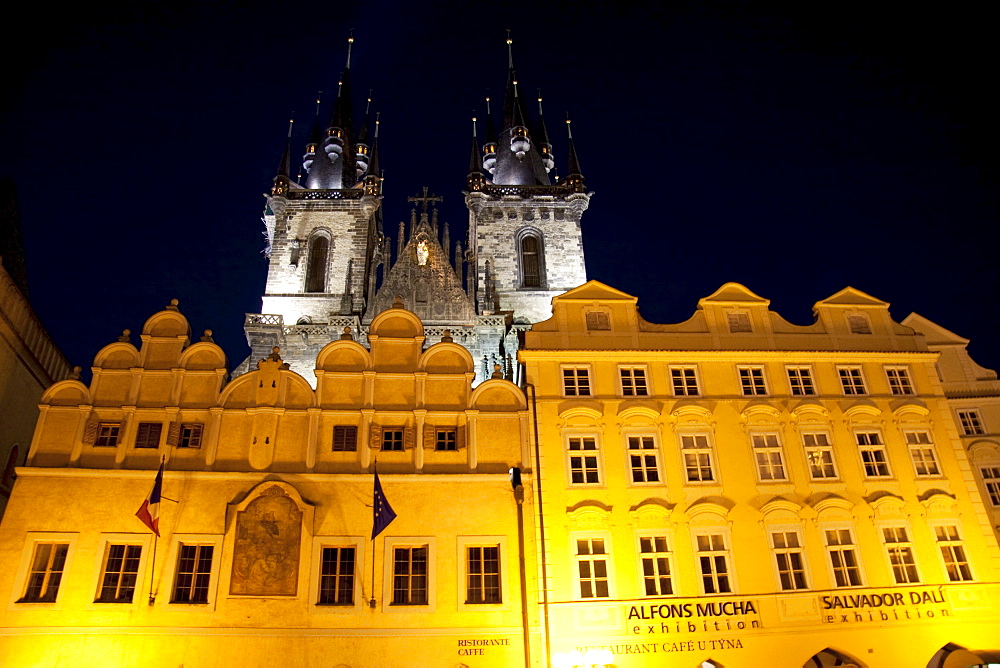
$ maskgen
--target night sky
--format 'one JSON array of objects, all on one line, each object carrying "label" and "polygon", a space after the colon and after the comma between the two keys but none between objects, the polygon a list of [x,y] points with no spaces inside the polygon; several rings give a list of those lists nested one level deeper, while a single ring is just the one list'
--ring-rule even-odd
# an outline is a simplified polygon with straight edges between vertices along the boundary
[{"label": "night sky", "polygon": [[332,101],[352,28],[355,119],[363,117],[365,91],[374,89],[373,110],[380,111],[386,233],[394,238],[399,219],[409,219],[406,198],[424,186],[446,198],[441,212],[455,240],[463,237],[467,219],[461,195],[467,173],[472,112],[483,118],[485,94],[501,97],[506,77],[506,29],[511,28],[521,90],[541,89],[558,167],[565,174],[565,113],[570,112],[582,169],[594,196],[582,224],[589,276],[639,297],[642,315],[653,322],[679,322],[725,281],[737,281],[772,301],[772,308],[797,325],[812,322],[811,305],[849,285],[889,302],[896,321],[915,311],[972,340],[971,353],[984,366],[1000,368],[997,332],[998,154],[995,39],[985,5],[924,5],[885,3],[477,3],[281,3],[247,2],[83,3],[64,9],[24,2],[7,12],[4,83],[0,92],[0,174],[17,182],[32,304],[71,363],[88,367],[98,349],[176,298],[197,336],[209,327],[235,367],[248,353],[242,329],[243,313],[258,312],[265,279],[261,211],[282,149],[289,113],[297,118],[293,156],[302,153],[318,88]]}]

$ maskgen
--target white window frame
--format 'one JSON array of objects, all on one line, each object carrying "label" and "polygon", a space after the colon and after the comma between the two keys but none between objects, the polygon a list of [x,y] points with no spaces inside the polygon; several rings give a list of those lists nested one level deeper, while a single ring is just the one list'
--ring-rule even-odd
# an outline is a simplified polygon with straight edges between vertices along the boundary
[{"label": "white window frame", "polygon": [[671,392],[674,397],[696,397],[701,396],[701,380],[699,376],[697,365],[671,365],[667,368],[670,379]]},{"label": "white window frame", "polygon": [[[223,553],[223,536],[212,534],[175,534],[172,539],[167,562],[171,568],[170,589],[165,600],[172,608],[189,608],[214,610],[216,605],[219,582],[219,575]],[[213,546],[213,552],[207,598],[207,602],[174,602],[174,596],[177,584],[181,545],[194,545]]]},{"label": "white window frame", "polygon": [[[678,433],[680,462],[685,484],[704,485],[720,485],[719,472],[716,466],[714,451],[714,445],[711,433],[707,431],[687,431]],[[708,461],[708,470],[711,474],[711,480],[700,479],[696,480],[690,479],[687,458],[688,454],[700,456],[707,455]],[[704,447],[697,445],[699,438],[703,438],[705,443]],[[699,460],[697,468],[700,473],[704,468]],[[691,445],[686,445],[686,439],[691,439]]]},{"label": "white window frame", "polygon": [[[778,591],[787,592],[805,591],[810,589],[809,571],[805,545],[801,529],[797,526],[779,525],[767,525],[767,540],[769,549],[772,555],[772,565]],[[790,574],[789,581],[792,586],[786,588],[783,583],[782,572],[779,556],[789,557],[794,554],[798,556],[802,580],[802,586],[797,586],[794,576],[795,571],[791,564],[792,558],[788,559],[787,564],[790,568]],[[793,546],[786,545],[780,546],[775,545],[775,537],[778,533],[782,535],[783,542],[790,535],[794,536],[798,544]]]},{"label": "white window frame", "polygon": [[868,396],[868,386],[862,365],[839,365],[836,367],[841,387],[844,396]]},{"label": "white window frame", "polygon": [[[560,368],[560,379],[562,391],[562,395],[569,398],[588,397],[594,396],[593,380],[594,380],[590,365],[562,365]],[[582,377],[586,379],[586,387],[582,388],[580,381]],[[568,376],[566,371],[573,371],[572,375]],[[583,388],[586,392],[580,392]],[[573,382],[569,382],[571,378]]]},{"label": "white window frame", "polygon": [[786,375],[788,380],[790,396],[817,396],[817,391],[816,381],[813,372],[812,367],[808,365],[786,365]]},{"label": "white window frame", "polygon": [[[382,611],[387,612],[411,614],[434,613],[437,608],[437,555],[436,538],[427,536],[388,536],[384,542]],[[393,604],[394,582],[394,556],[396,548],[427,548],[427,604]],[[313,610],[319,606],[312,606]]]},{"label": "white window frame", "polygon": [[[624,446],[626,457],[626,468],[629,484],[631,486],[660,485],[665,484],[661,463],[659,440],[655,433],[635,431],[623,433]],[[632,457],[641,457],[640,467],[644,480],[635,481],[635,468]],[[632,449],[633,439],[638,439],[641,448]],[[653,464],[651,468],[647,465],[646,457],[653,457]],[[647,480],[651,471],[655,474],[657,480]],[[647,439],[652,442],[652,448],[645,447]]]},{"label": "white window frame", "polygon": [[931,433],[925,429],[905,430],[903,434],[915,475],[920,478],[942,477],[942,473],[939,459]]},{"label": "white window frame", "polygon": [[[636,534],[636,553],[638,562],[639,584],[639,597],[677,596],[677,590],[672,545],[672,536],[665,532],[649,531],[641,531]],[[646,585],[649,579],[655,584],[656,593],[648,593]],[[661,581],[665,578],[671,591],[665,593],[661,591]],[[651,551],[643,551],[643,541],[650,541]],[[645,569],[648,560],[653,573],[648,576]],[[666,576],[661,571],[662,565],[661,560],[665,560],[666,568]],[[663,550],[659,549],[658,541],[662,541]]]},{"label": "white window frame", "polygon": [[737,368],[737,378],[742,396],[749,397],[760,397],[769,396],[769,392],[766,369],[764,365],[739,365]]},{"label": "white window frame", "polygon": [[967,436],[971,436],[982,435],[986,433],[985,427],[979,409],[975,408],[957,409],[958,423],[962,430],[962,435]]},{"label": "white window frame", "polygon": [[[857,542],[854,530],[849,525],[839,524],[821,526],[822,537],[827,559],[827,565],[831,588],[841,589],[865,587],[865,579],[860,547]],[[850,572],[851,566],[843,565],[839,567],[834,564],[834,552],[842,555],[851,552],[858,579],[858,583],[838,584],[837,573],[841,568],[846,573]],[[837,532],[837,543],[831,544],[829,532]],[[845,530],[851,543],[841,543]]]},{"label": "white window frame", "polygon": [[[603,445],[599,434],[591,432],[569,433],[564,435],[565,442],[567,482],[570,487],[603,487],[605,483],[605,473],[603,463]],[[583,457],[581,471],[584,479],[578,482],[573,480],[574,467],[573,462],[574,457]],[[595,466],[591,467],[587,465],[586,457],[585,453],[592,453],[595,460]],[[593,450],[583,447],[583,439],[591,439],[595,445]],[[588,473],[592,470],[596,470],[597,481],[587,481]],[[581,440],[581,449],[572,449],[575,440]]]},{"label": "white window frame", "polygon": [[916,394],[909,367],[900,365],[885,366],[884,370],[891,395],[896,396],[911,396]]},{"label": "white window frame", "polygon": [[[736,593],[735,570],[732,556],[730,532],[726,529],[718,527],[707,527],[693,530],[691,536],[699,583],[699,591],[704,595],[731,595]],[[720,572],[716,570],[717,559],[721,556],[726,567],[725,575],[728,591],[721,591]],[[703,554],[711,560],[711,573],[706,573],[703,568]],[[711,579],[715,588],[720,590],[710,592],[706,590],[706,579]],[[702,551],[700,537],[709,539],[708,549]],[[717,547],[717,542],[711,538],[716,537],[721,538],[721,549]]]},{"label": "white window frame", "polygon": [[[750,444],[759,483],[788,482],[788,469],[784,457],[780,432],[776,430],[756,430],[749,433]],[[773,475],[774,463],[772,459],[773,455],[777,455],[777,468],[781,477],[765,477],[765,466],[768,471],[768,476]],[[762,461],[761,456],[765,457],[766,461]]]},{"label": "white window frame", "polygon": [[[570,546],[574,562],[573,573],[576,599],[584,601],[594,600],[598,601],[615,599],[615,592],[613,586],[612,538],[610,534],[598,533],[575,534],[575,533],[570,536],[571,542]],[[582,562],[590,562],[590,580],[592,584],[592,596],[584,596],[584,577],[580,570]],[[594,540],[601,540],[604,552],[600,555],[592,552]],[[597,595],[599,580],[605,580],[607,589],[607,596]],[[588,549],[592,550],[587,554],[581,554],[579,548],[579,541],[589,541]],[[604,564],[604,577],[599,576],[595,564],[601,560]],[[597,559],[593,559],[596,555]]]},{"label": "white window frame", "polygon": [[[620,396],[624,398],[647,397],[651,395],[650,388],[650,381],[648,368],[646,365],[634,364],[618,365],[618,377]],[[641,379],[641,383],[636,381]]]},{"label": "white window frame", "polygon": [[[514,577],[511,568],[514,563],[509,555],[507,537],[495,535],[487,536],[457,536],[457,560],[461,567],[457,568],[456,592],[459,610],[483,613],[495,611],[512,609],[513,601],[510,587]],[[469,547],[499,547],[500,603],[467,603],[468,571],[468,551]]]},{"label": "white window frame", "polygon": [[[314,537],[312,542],[310,588],[309,600],[311,612],[322,614],[355,613],[363,608],[366,601],[363,601],[363,578],[366,555],[365,549],[368,543],[367,538],[360,536],[344,536],[324,535]],[[339,548],[352,546],[355,550],[355,567],[353,597],[354,603],[350,605],[328,604],[319,602],[321,589],[322,569],[323,565],[322,561],[324,548]]]},{"label": "white window frame", "polygon": [[980,472],[987,498],[993,507],[1000,507],[1000,464],[990,466],[980,466]]},{"label": "white window frame", "polygon": [[[15,575],[14,584],[8,606],[8,610],[22,610],[27,607],[34,608],[61,609],[62,601],[65,596],[67,576],[71,571],[73,561],[75,556],[79,533],[57,532],[27,532],[21,555]],[[32,571],[32,565],[37,546],[43,544],[68,544],[66,560],[63,565],[62,574],[56,596],[54,601],[21,601],[26,593]]]},{"label": "white window frame", "polygon": [[[867,479],[888,479],[894,476],[889,462],[888,451],[882,431],[876,428],[859,428],[853,432],[856,446],[862,469],[863,476]],[[871,458],[873,466],[883,465],[887,473],[874,475],[869,473],[865,457],[865,453],[881,453],[881,461],[876,457]],[[877,443],[861,443],[862,439],[871,441],[871,435],[875,435]]]},{"label": "white window frame", "polygon": [[[936,550],[940,558],[945,577],[951,582],[972,582],[976,579],[958,520],[953,521],[943,521],[934,523],[931,527],[934,533]],[[946,547],[949,554],[956,555],[956,549],[961,552],[964,561],[956,562],[960,575],[963,564],[968,577],[952,578],[952,570],[949,566],[949,559],[946,553]]]},{"label": "white window frame", "polygon": [[[95,566],[93,580],[93,593],[91,609],[129,609],[148,604],[148,590],[146,581],[152,534],[148,533],[117,533],[101,534],[99,548],[95,555]],[[102,589],[109,546],[122,544],[127,545],[136,545],[142,548],[136,576],[136,582],[131,602],[111,602],[98,600]]]},{"label": "white window frame", "polygon": [[[917,562],[916,549],[911,536],[910,527],[903,523],[881,523],[876,527],[884,547],[885,557],[889,572],[895,585],[914,585],[921,584],[922,580]],[[903,582],[899,577],[899,573],[903,573]]]},{"label": "white window frame", "polygon": [[[818,482],[826,482],[839,480],[839,472],[836,462],[831,432],[827,430],[815,430],[803,431],[800,435],[807,467],[811,481]],[[814,467],[821,468],[827,466],[831,467],[833,474],[829,476],[814,476]],[[814,465],[813,453],[819,454],[819,465]],[[828,456],[829,461],[824,461],[824,455]],[[819,443],[820,436],[825,442]],[[807,441],[813,440],[812,445]]]}]

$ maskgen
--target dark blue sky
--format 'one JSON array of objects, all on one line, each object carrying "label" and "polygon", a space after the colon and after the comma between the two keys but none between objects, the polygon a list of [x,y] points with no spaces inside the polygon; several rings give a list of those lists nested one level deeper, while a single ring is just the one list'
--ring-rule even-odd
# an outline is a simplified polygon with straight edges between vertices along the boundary
[{"label": "dark blue sky", "polygon": [[889,302],[898,321],[914,310],[973,340],[971,352],[982,365],[1000,367],[993,336],[1000,326],[997,310],[998,106],[992,94],[997,56],[988,16],[975,10],[842,3],[490,3],[384,3],[350,7],[338,3],[182,2],[169,3],[93,3],[43,15],[22,7],[12,20],[21,46],[4,45],[7,67],[0,108],[0,172],[18,183],[32,300],[39,315],[73,364],[88,366],[99,348],[176,297],[197,334],[210,327],[235,366],[248,352],[242,332],[243,313],[259,311],[266,269],[260,213],[281,150],[289,112],[298,118],[295,153],[301,152],[317,88],[334,93],[350,28],[356,36],[352,71],[358,119],[369,87],[382,114],[381,146],[387,234],[409,213],[405,198],[425,185],[446,198],[443,214],[458,239],[467,221],[462,201],[472,110],[482,117],[484,93],[502,94],[506,71],[505,27],[513,30],[515,64],[524,90],[541,87],[558,165],[565,171],[564,114],[570,112],[583,171],[595,195],[583,222],[588,275],[639,297],[642,314],[654,322],[680,322],[724,281],[738,281],[772,301],[772,308],[799,325],[812,322],[811,305],[849,284]]}]

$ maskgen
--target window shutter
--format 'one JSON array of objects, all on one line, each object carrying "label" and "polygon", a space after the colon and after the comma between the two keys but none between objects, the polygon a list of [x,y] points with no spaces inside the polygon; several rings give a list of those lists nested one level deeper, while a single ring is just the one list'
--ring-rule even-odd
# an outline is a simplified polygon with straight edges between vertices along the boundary
[{"label": "window shutter", "polygon": [[413,449],[415,445],[415,438],[414,429],[411,427],[403,427],[403,446],[405,450]]},{"label": "window shutter", "polygon": [[466,434],[467,426],[463,424],[459,424],[457,428],[456,441],[457,441],[456,446],[459,451],[466,447]]},{"label": "window shutter", "polygon": [[371,450],[381,450],[382,442],[382,430],[381,426],[373,423],[370,427],[369,441]]},{"label": "window shutter", "polygon": [[436,429],[434,425],[425,424],[423,428],[423,449],[434,449],[436,444]]},{"label": "window shutter", "polygon": [[166,444],[170,446],[176,446],[180,443],[181,423],[177,421],[170,423],[168,430],[166,441]]},{"label": "window shutter", "polygon": [[99,422],[94,420],[88,420],[85,427],[83,438],[83,443],[93,445],[96,441],[99,424]]}]

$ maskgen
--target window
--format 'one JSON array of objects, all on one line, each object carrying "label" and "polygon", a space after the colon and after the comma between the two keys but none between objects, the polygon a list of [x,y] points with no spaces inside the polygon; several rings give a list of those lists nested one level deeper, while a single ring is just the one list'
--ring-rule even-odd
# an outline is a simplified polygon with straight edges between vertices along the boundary
[{"label": "window", "polygon": [[540,255],[540,246],[539,239],[535,236],[529,234],[523,237],[520,242],[522,279],[522,287],[541,287]]},{"label": "window", "polygon": [[847,319],[850,332],[853,334],[871,334],[872,332],[870,324],[867,317],[861,314],[853,314],[847,315]]},{"label": "window", "polygon": [[995,506],[1000,506],[1000,467],[983,467],[981,471],[985,487],[990,500],[991,504]]},{"label": "window", "polygon": [[913,549],[905,527],[898,526],[894,527],[882,527],[882,533],[894,579],[897,584],[911,584],[920,582],[915,563]]},{"label": "window", "polygon": [[355,570],[356,548],[352,546],[336,546],[332,547],[324,546],[321,553],[318,605],[340,605],[349,606],[354,604]]},{"label": "window", "polygon": [[179,549],[177,570],[172,603],[208,603],[209,587],[212,570],[212,562],[214,549],[214,545],[195,545],[181,544]]},{"label": "window", "polygon": [[55,602],[63,574],[69,547],[68,543],[36,543],[33,552],[30,570],[24,595],[18,602]]},{"label": "window", "polygon": [[143,422],[138,425],[135,443],[135,448],[158,448],[162,429],[162,423],[155,423]]},{"label": "window", "polygon": [[951,525],[935,526],[936,538],[949,579],[954,582],[965,581],[972,581],[972,576],[962,541],[960,539],[957,526]]},{"label": "window", "polygon": [[913,395],[914,391],[907,367],[886,367],[885,370],[890,389],[892,395]]},{"label": "window", "polygon": [[500,562],[500,546],[466,546],[466,604],[496,604],[501,603]]},{"label": "window", "polygon": [[596,331],[611,330],[610,319],[609,314],[598,311],[594,311],[586,313],[586,323],[588,331]]},{"label": "window", "polygon": [[647,596],[673,595],[670,554],[666,536],[641,536],[639,540],[640,546],[640,554],[644,591]]},{"label": "window", "polygon": [[703,590],[705,594],[728,593],[732,591],[728,572],[728,551],[725,544],[725,538],[723,534],[702,534],[696,536],[697,553],[701,573]]},{"label": "window", "polygon": [[850,528],[825,530],[827,548],[836,587],[852,587],[861,585],[861,576],[854,543]]},{"label": "window", "polygon": [[404,451],[403,440],[404,428],[383,428],[382,437],[382,443],[381,450],[386,451]]},{"label": "window", "polygon": [[435,451],[457,451],[457,429],[435,429]]},{"label": "window", "polygon": [[934,447],[928,431],[911,431],[905,433],[905,438],[915,470],[917,476],[933,476],[940,475],[940,470],[936,459]]},{"label": "window", "polygon": [[685,434],[680,436],[682,454],[687,482],[710,482],[715,480],[712,464],[712,453],[707,434]]},{"label": "window", "polygon": [[184,423],[180,425],[180,432],[177,447],[184,448],[201,448],[202,440],[204,425],[197,423]]},{"label": "window", "polygon": [[733,312],[726,315],[730,333],[752,332],[752,329],[749,314]]},{"label": "window", "polygon": [[121,431],[121,423],[117,422],[100,422],[97,427],[96,439],[93,444],[97,447],[113,447],[117,446]]},{"label": "window", "polygon": [[393,548],[393,588],[392,605],[426,605],[428,601],[428,547],[426,546],[397,547]]},{"label": "window", "polygon": [[963,435],[980,435],[986,433],[978,410],[959,410],[958,415],[963,431]]},{"label": "window", "polygon": [[609,598],[608,563],[608,556],[605,550],[605,539],[577,539],[577,560],[581,598]]},{"label": "window", "polygon": [[568,441],[571,483],[576,484],[600,484],[599,459],[595,437],[570,437]]},{"label": "window", "polygon": [[357,426],[347,425],[335,425],[333,432],[333,437],[332,450],[336,452],[339,451],[356,451],[357,447]]},{"label": "window", "polygon": [[327,267],[327,261],[329,250],[329,239],[322,235],[316,235],[310,238],[305,291],[311,293],[320,293],[325,292]]},{"label": "window", "polygon": [[802,436],[807,462],[809,466],[811,478],[815,480],[835,479],[837,475],[833,455],[833,450],[827,433],[823,432],[803,433]]},{"label": "window", "polygon": [[866,390],[861,368],[859,367],[838,367],[838,372],[842,386],[845,395],[862,395],[866,394]]},{"label": "window", "polygon": [[564,395],[568,396],[590,396],[590,392],[589,367],[566,367],[562,368],[563,376]]},{"label": "window", "polygon": [[811,368],[806,366],[785,367],[788,375],[791,394],[794,396],[811,396],[816,394],[812,374]]},{"label": "window", "polygon": [[767,394],[763,367],[757,366],[751,367],[739,367],[739,376],[743,396],[761,396]]},{"label": "window", "polygon": [[619,367],[622,396],[648,396],[648,390],[645,367]]},{"label": "window", "polygon": [[101,579],[97,602],[120,603],[131,603],[137,582],[142,546],[140,545],[108,544]]},{"label": "window", "polygon": [[628,448],[632,482],[637,483],[650,483],[659,482],[658,459],[656,445],[652,436],[628,436]]},{"label": "window", "polygon": [[785,591],[803,590],[807,588],[803,555],[803,551],[798,531],[775,531],[771,533],[772,547],[776,562],[780,587]]},{"label": "window", "polygon": [[695,367],[670,367],[670,374],[673,392],[674,396],[696,396],[700,395]]},{"label": "window", "polygon": [[855,434],[866,477],[888,477],[890,473],[886,455],[886,451],[879,432],[859,432]]},{"label": "window", "polygon": [[759,433],[750,435],[759,477],[762,482],[786,480],[780,443],[777,433]]}]

